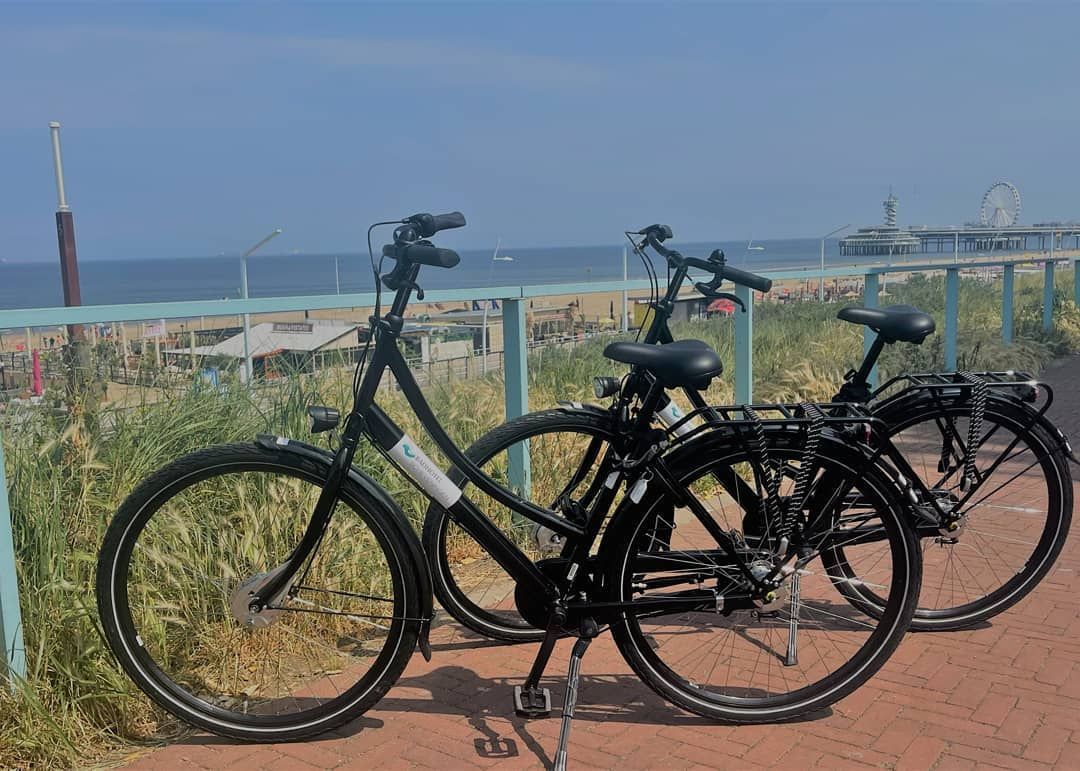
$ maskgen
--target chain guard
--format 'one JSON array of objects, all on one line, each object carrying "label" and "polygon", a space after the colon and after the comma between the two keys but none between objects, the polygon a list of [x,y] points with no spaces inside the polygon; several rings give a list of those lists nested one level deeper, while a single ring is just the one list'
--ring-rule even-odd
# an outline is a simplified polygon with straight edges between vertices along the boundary
[{"label": "chain guard", "polygon": [[[543,629],[547,627],[552,610],[552,604],[549,598],[535,591],[531,591],[522,583],[518,583],[515,589],[514,597],[517,610],[527,623],[539,629]],[[565,577],[570,565],[570,559],[556,557],[537,561],[535,565],[545,576],[552,580],[561,588],[565,586]]]},{"label": "chain guard", "polygon": [[[549,622],[553,608],[552,603],[549,598],[538,593],[531,591],[522,584],[517,584],[514,595],[516,608],[525,621],[536,628],[545,629]],[[535,566],[558,586],[560,593],[564,593],[568,584],[566,576],[571,564],[569,559],[560,556],[536,561]],[[586,573],[584,586],[579,576],[579,587],[593,600],[598,597],[596,569],[597,565],[592,557],[581,567]],[[580,620],[578,613],[570,612],[563,626],[563,630],[573,634],[579,628]]]}]

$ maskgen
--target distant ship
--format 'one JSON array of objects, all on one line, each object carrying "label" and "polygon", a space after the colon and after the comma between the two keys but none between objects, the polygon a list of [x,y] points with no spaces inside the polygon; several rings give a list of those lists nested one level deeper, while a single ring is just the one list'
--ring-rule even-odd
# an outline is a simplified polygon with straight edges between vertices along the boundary
[{"label": "distant ship", "polygon": [[746,248],[747,251],[764,251],[765,247],[760,245],[756,246],[753,245],[753,239],[751,238]]}]

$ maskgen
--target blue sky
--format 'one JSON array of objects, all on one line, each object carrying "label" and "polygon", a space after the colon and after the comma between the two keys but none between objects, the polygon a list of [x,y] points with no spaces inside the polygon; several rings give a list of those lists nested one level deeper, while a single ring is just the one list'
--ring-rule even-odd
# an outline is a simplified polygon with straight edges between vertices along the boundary
[{"label": "blue sky", "polygon": [[658,220],[671,222],[682,240],[815,236],[844,223],[876,223],[890,185],[901,198],[900,221],[939,224],[975,219],[982,191],[999,178],[1015,182],[1024,197],[1024,222],[1080,218],[1076,154],[1080,125],[1079,6],[1068,4],[767,4],[740,5],[364,4],[0,4],[0,259],[56,260],[48,120],[62,121],[68,190],[83,258],[181,256],[235,252],[279,223],[287,229],[273,251],[360,251],[367,222],[421,210],[462,209],[471,225],[445,240],[456,246],[489,247],[499,235],[511,246],[617,243],[622,229]]}]

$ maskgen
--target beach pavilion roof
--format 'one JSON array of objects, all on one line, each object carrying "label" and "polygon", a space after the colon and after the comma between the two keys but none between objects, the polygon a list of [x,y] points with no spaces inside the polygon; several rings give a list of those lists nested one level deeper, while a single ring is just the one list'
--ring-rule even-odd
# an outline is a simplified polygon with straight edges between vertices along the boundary
[{"label": "beach pavilion roof", "polygon": [[[285,351],[312,352],[326,347],[351,334],[357,345],[355,334],[359,325],[354,323],[330,322],[319,320],[309,320],[304,322],[266,322],[257,324],[250,329],[249,336],[250,354],[252,358],[259,358]],[[221,342],[210,346],[196,346],[193,351],[196,355],[208,357],[244,358],[243,332]],[[191,348],[176,348],[165,351],[171,354],[191,354]]]}]

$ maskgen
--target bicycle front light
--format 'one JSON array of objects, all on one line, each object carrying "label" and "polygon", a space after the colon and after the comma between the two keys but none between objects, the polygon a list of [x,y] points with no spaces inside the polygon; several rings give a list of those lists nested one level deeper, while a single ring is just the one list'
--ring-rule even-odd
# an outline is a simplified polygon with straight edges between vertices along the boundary
[{"label": "bicycle front light", "polygon": [[615,395],[619,390],[619,379],[612,377],[598,376],[593,379],[594,395],[599,399],[606,398]]},{"label": "bicycle front light", "polygon": [[310,421],[310,433],[315,434],[331,430],[337,427],[340,421],[340,412],[336,409],[324,406],[308,406],[307,411]]}]

